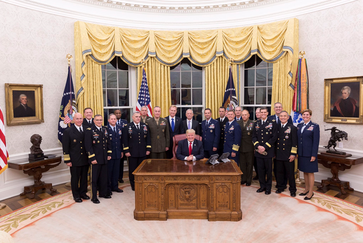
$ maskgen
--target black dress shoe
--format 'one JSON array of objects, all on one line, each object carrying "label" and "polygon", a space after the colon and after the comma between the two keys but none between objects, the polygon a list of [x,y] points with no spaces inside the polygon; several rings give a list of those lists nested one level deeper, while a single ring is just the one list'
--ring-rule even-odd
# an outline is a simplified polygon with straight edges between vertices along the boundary
[{"label": "black dress shoe", "polygon": [[102,198],[108,199],[112,198],[111,195],[107,195]]},{"label": "black dress shoe", "polygon": [[122,180],[118,180],[119,183],[124,183],[124,180],[120,179]]},{"label": "black dress shoe", "polygon": [[112,195],[112,191],[111,190],[110,195]]},{"label": "black dress shoe", "polygon": [[135,188],[132,188],[132,191],[135,191]]},{"label": "black dress shoe", "polygon": [[91,198],[87,195],[82,196],[80,197],[85,200],[89,200]]},{"label": "black dress shoe", "polygon": [[296,192],[291,192],[290,195],[292,197],[296,197]]},{"label": "black dress shoe", "polygon": [[275,193],[278,194],[282,193],[284,191],[279,189],[278,190],[277,189]]},{"label": "black dress shoe", "polygon": [[91,201],[95,204],[99,204],[101,202],[97,199],[92,199]]},{"label": "black dress shoe", "polygon": [[256,176],[252,178],[254,179],[252,180],[258,180],[258,177]]},{"label": "black dress shoe", "polygon": [[306,196],[309,192],[309,191],[305,193],[300,193],[299,196]]},{"label": "black dress shoe", "polygon": [[80,198],[75,198],[74,201],[78,203],[81,203],[82,201],[82,199]]},{"label": "black dress shoe", "polygon": [[310,198],[306,196],[305,196],[304,200],[312,200],[310,199],[314,196],[314,192]]},{"label": "black dress shoe", "polygon": [[266,190],[265,193],[266,195],[270,195],[271,193],[271,191],[270,190]]},{"label": "black dress shoe", "polygon": [[112,190],[112,191],[120,193],[124,192],[123,191],[123,190],[118,188],[114,190]]},{"label": "black dress shoe", "polygon": [[251,186],[251,183],[246,183],[246,186]]},{"label": "black dress shoe", "polygon": [[266,190],[265,188],[260,188],[255,192],[260,193]]},{"label": "black dress shoe", "polygon": [[247,182],[244,181],[243,183],[241,180],[241,185],[245,184]]}]

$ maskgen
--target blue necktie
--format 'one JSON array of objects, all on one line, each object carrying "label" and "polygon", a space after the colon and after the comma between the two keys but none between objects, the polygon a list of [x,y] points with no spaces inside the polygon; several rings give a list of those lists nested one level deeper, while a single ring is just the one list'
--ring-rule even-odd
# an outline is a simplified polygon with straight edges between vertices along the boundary
[{"label": "blue necktie", "polygon": [[175,125],[174,120],[174,118],[172,118],[171,125],[172,131],[174,132]]}]

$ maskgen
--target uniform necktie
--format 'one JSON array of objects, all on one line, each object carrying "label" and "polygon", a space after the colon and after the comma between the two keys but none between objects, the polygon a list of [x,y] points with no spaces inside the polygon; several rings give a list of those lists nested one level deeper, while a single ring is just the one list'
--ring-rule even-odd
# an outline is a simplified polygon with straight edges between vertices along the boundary
[{"label": "uniform necktie", "polygon": [[114,126],[113,128],[113,132],[116,132],[116,130]]},{"label": "uniform necktie", "polygon": [[79,130],[82,134],[83,132],[83,131],[82,127],[79,127]]},{"label": "uniform necktie", "polygon": [[209,125],[209,121],[207,121],[207,127]]},{"label": "uniform necktie", "polygon": [[139,129],[139,125],[136,125],[137,129]]},{"label": "uniform necktie", "polygon": [[303,126],[301,130],[301,132],[302,134],[307,124],[303,124]]},{"label": "uniform necktie", "polygon": [[188,129],[191,129],[191,121],[188,121]]},{"label": "uniform necktie", "polygon": [[189,142],[189,155],[193,154],[192,153],[192,144],[193,143]]},{"label": "uniform necktie", "polygon": [[172,120],[171,122],[171,126],[173,133],[174,131],[175,126],[174,119],[174,118],[170,119]]}]

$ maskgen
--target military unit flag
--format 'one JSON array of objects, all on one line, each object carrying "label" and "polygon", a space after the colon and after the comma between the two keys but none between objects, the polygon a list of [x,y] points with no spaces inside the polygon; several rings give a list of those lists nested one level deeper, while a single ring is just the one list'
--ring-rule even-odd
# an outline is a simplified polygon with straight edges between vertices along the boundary
[{"label": "military unit flag", "polygon": [[1,107],[0,108],[0,174],[6,170],[8,166],[9,155],[7,150],[5,134],[5,130],[4,119]]},{"label": "military unit flag", "polygon": [[148,110],[148,116],[150,117],[154,116],[152,114],[152,107],[151,103],[149,90],[147,82],[146,71],[145,73],[145,68],[143,68],[143,73],[142,82],[140,88],[138,99],[137,103],[136,110],[140,112],[141,111],[141,107],[146,106]]},{"label": "military unit flag", "polygon": [[234,109],[238,104],[238,102],[235,89],[233,80],[232,71],[231,67],[230,66],[229,73],[229,77],[225,92],[224,97],[224,99],[222,105],[224,107],[228,110],[234,110]]}]

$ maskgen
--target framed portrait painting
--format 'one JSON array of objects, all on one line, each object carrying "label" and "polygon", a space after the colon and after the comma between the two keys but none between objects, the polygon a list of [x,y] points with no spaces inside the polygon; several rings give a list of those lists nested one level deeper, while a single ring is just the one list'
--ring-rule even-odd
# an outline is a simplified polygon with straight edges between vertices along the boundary
[{"label": "framed portrait painting", "polygon": [[6,83],[5,86],[6,108],[7,125],[10,126],[15,125],[19,125],[36,124],[44,122],[43,109],[43,85],[15,84]]},{"label": "framed portrait painting", "polygon": [[349,77],[347,78],[343,78],[325,79],[325,84],[324,95],[325,99],[324,108],[324,121],[334,123],[363,124],[363,77]]}]

